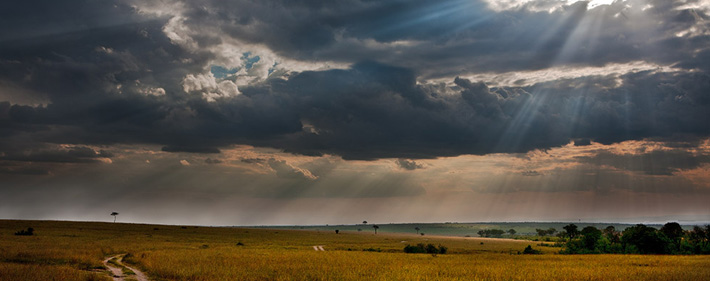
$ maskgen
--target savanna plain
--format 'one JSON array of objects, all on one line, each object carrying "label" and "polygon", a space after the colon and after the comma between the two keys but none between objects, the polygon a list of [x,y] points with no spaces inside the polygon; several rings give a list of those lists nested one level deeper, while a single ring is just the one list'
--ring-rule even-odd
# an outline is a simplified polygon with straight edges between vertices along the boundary
[{"label": "savanna plain", "polygon": [[[560,249],[544,242],[522,240],[424,235],[365,231],[334,231],[182,226],[87,222],[0,220],[0,281],[21,280],[113,280],[103,262],[106,258],[116,255],[125,255],[123,262],[141,270],[152,280],[710,280],[710,257],[698,255],[559,255]],[[405,246],[420,243],[447,247],[446,254],[413,254],[402,251]],[[529,245],[541,253],[536,255],[518,254]],[[17,231],[32,227],[35,233],[29,236],[15,235]]]}]

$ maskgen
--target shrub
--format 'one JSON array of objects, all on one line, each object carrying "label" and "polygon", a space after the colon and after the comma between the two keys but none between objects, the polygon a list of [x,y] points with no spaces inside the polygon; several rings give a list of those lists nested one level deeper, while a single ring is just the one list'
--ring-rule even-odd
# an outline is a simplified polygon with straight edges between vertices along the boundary
[{"label": "shrub", "polygon": [[28,230],[21,230],[17,232],[15,232],[15,235],[22,236],[30,236],[34,234],[34,229],[31,227],[30,227],[26,229]]},{"label": "shrub", "polygon": [[422,243],[420,243],[416,245],[411,245],[407,244],[404,248],[404,252],[407,253],[419,253],[440,254],[444,254],[447,252],[448,248],[444,246],[440,245],[437,247],[432,244],[428,244],[426,245]]},{"label": "shrub", "polygon": [[523,250],[522,254],[541,254],[541,252],[532,248],[531,245],[529,245]]}]

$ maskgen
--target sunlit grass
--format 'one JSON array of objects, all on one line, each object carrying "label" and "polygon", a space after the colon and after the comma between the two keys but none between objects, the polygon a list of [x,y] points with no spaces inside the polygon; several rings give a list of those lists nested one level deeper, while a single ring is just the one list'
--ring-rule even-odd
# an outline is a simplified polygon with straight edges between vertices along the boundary
[{"label": "sunlit grass", "polygon": [[[107,273],[101,272],[103,258],[111,255],[129,253],[124,261],[133,264],[156,280],[708,280],[710,276],[710,260],[705,256],[571,255],[557,255],[559,248],[537,246],[538,242],[497,239],[437,237],[420,236],[415,234],[379,234],[356,232],[343,233],[265,229],[249,229],[142,225],[101,223],[13,221],[0,221],[0,280],[109,280]],[[440,255],[402,253],[404,245],[419,243],[430,243],[448,247],[448,254]],[[518,255],[528,244],[542,251],[544,255]],[[14,231],[32,226],[35,230],[35,236],[14,236]],[[322,245],[326,251],[313,251],[314,245]]]}]

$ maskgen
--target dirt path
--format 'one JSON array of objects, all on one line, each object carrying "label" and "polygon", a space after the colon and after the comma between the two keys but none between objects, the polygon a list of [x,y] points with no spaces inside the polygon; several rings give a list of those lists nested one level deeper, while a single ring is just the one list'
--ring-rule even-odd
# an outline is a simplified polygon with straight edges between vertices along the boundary
[{"label": "dirt path", "polygon": [[[102,263],[108,268],[112,275],[113,281],[126,281],[130,280],[143,281],[149,281],[150,279],[142,272],[121,262],[125,254],[120,254],[122,255],[117,255],[106,258]],[[123,269],[113,264],[109,263],[110,260],[116,258],[116,262],[120,265],[132,271],[136,275],[126,275],[123,273]]]}]

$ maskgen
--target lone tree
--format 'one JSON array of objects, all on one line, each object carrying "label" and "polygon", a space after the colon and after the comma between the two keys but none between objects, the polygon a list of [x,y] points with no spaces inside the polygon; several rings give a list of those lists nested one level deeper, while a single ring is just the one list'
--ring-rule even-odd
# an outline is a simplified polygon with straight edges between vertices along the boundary
[{"label": "lone tree", "polygon": [[517,233],[514,229],[510,229],[507,231],[511,236],[516,234]]},{"label": "lone tree", "polygon": [[362,224],[366,225],[367,223],[367,221],[363,221]]},{"label": "lone tree", "polygon": [[377,234],[377,230],[379,229],[379,226],[375,225],[371,226],[374,228],[375,234]]},{"label": "lone tree", "polygon": [[118,212],[113,212],[109,215],[114,216],[114,224],[116,221],[116,219],[119,214]]},{"label": "lone tree", "polygon": [[419,234],[420,228],[418,227],[413,228],[416,230],[417,234]]}]

